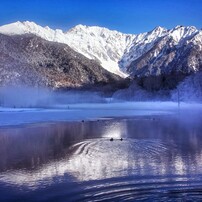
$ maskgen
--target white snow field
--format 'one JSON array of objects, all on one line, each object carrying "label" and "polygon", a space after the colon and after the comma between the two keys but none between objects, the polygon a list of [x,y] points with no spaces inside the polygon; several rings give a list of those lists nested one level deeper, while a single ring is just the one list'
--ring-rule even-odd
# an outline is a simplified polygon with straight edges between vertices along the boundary
[{"label": "white snow field", "polygon": [[180,103],[180,108],[176,102],[125,102],[121,103],[99,103],[79,104],[75,104],[63,105],[55,106],[51,108],[0,108],[0,127],[32,123],[50,122],[69,121],[94,120],[106,118],[131,117],[140,116],[161,115],[165,115],[178,113],[180,109],[180,111],[188,111],[197,112],[202,110],[202,104],[194,104]]}]

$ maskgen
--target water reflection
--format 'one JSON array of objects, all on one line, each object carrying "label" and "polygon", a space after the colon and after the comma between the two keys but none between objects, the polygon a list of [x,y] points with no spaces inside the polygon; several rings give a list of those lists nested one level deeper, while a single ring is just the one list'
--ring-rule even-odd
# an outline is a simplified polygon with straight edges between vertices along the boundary
[{"label": "water reflection", "polygon": [[[150,184],[158,175],[164,181],[169,175],[172,182],[177,181],[182,178],[184,182],[188,182],[190,177],[200,175],[202,171],[202,150],[201,146],[202,140],[201,136],[202,126],[199,122],[192,122],[188,124],[178,117],[170,116],[148,117],[134,119],[114,119],[85,122],[64,123],[50,124],[40,124],[22,127],[0,128],[0,182],[4,184],[8,184],[20,186],[25,186],[31,189],[36,189],[43,184],[47,186],[62,182],[68,179],[69,182],[79,182],[97,180],[113,179],[123,177],[127,178],[127,181],[135,176],[144,179],[148,176],[153,176],[150,180]],[[112,136],[115,141],[108,141]],[[123,137],[123,141],[119,140]]]}]

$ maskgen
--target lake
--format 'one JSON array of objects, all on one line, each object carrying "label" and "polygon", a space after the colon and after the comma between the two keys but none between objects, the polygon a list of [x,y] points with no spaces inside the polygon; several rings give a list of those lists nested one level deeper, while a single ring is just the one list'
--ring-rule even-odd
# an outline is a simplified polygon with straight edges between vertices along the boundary
[{"label": "lake", "polygon": [[202,120],[200,115],[181,114],[177,114],[159,115],[146,115],[142,116],[107,118],[83,121],[40,123],[1,127],[0,130],[0,201],[49,201],[121,201],[180,201],[185,200],[202,201]]}]

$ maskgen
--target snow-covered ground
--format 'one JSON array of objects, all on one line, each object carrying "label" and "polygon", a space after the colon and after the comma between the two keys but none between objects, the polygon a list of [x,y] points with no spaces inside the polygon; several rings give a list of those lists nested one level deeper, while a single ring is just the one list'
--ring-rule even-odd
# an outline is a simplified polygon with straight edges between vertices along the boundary
[{"label": "snow-covered ground", "polygon": [[[122,103],[103,103],[75,104],[55,106],[51,108],[0,108],[0,126],[7,126],[24,124],[31,123],[47,122],[66,121],[72,121],[91,120],[104,118],[127,117],[139,116],[150,115],[159,115],[170,114],[179,112],[178,107],[178,103],[172,102],[126,102]],[[202,104],[192,104],[180,103],[180,111],[188,110],[195,111],[202,110]]]}]

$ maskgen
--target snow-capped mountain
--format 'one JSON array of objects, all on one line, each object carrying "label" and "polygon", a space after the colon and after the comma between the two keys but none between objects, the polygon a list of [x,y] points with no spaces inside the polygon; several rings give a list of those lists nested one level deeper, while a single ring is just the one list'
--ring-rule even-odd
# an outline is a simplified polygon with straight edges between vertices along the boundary
[{"label": "snow-capped mountain", "polygon": [[51,42],[32,34],[15,35],[9,36],[0,33],[0,87],[14,85],[30,86],[35,87],[40,86],[58,89],[63,88],[71,88],[94,87],[102,85],[103,89],[106,83],[106,86],[112,82],[113,85],[123,80],[118,76],[109,72],[100,66],[95,60],[91,60],[73,50],[72,48],[65,44],[55,42]]},{"label": "snow-capped mountain", "polygon": [[19,35],[29,33],[31,33],[41,37],[49,41],[64,43],[68,45],[76,51],[82,54],[90,59],[94,59],[100,62],[100,63],[104,68],[113,73],[117,74],[121,76],[125,76],[125,74],[119,70],[118,62],[122,57],[126,47],[132,43],[134,36],[129,34],[124,34],[116,31],[112,31],[108,29],[94,26],[95,27],[90,27],[82,25],[79,25],[73,28],[66,32],[58,29],[54,30],[47,27],[42,27],[38,25],[33,22],[21,22],[17,22],[6,25],[0,27],[0,33],[11,35],[17,34]]},{"label": "snow-capped mountain", "polygon": [[[202,31],[198,30],[194,27],[191,26],[189,27],[178,26],[173,29],[168,30],[162,35],[157,38],[150,43],[143,44],[139,44],[132,47],[126,56],[130,59],[127,59],[128,65],[123,66],[129,74],[141,77],[142,76],[149,76],[166,75],[179,72],[185,74],[198,71],[202,68]],[[135,58],[131,58],[137,55],[138,51],[142,52]]]},{"label": "snow-capped mountain", "polygon": [[138,76],[144,76],[166,74],[175,71],[187,72],[198,71],[202,66],[202,58],[201,54],[202,44],[202,31],[198,30],[192,26],[185,27],[183,26],[177,26],[170,30],[161,27],[157,27],[152,31],[135,35],[129,34],[125,34],[116,31],[112,31],[108,29],[95,26],[89,27],[90,26],[79,25],[65,32],[58,29],[54,30],[47,27],[42,27],[32,22],[25,21],[27,22],[17,22],[0,27],[0,33],[10,35],[31,33],[49,41],[64,43],[68,45],[77,52],[78,52],[90,59],[97,60],[101,65],[103,67],[109,71],[124,77],[126,74]]},{"label": "snow-capped mountain", "polygon": [[126,47],[124,54],[119,62],[119,66],[122,70],[126,72],[127,68],[130,64],[131,62],[135,60],[141,56],[153,47],[154,43],[161,37],[167,34],[167,30],[161,27],[156,27],[155,29],[150,32],[141,34],[135,35],[133,41],[130,45],[131,46]]}]

